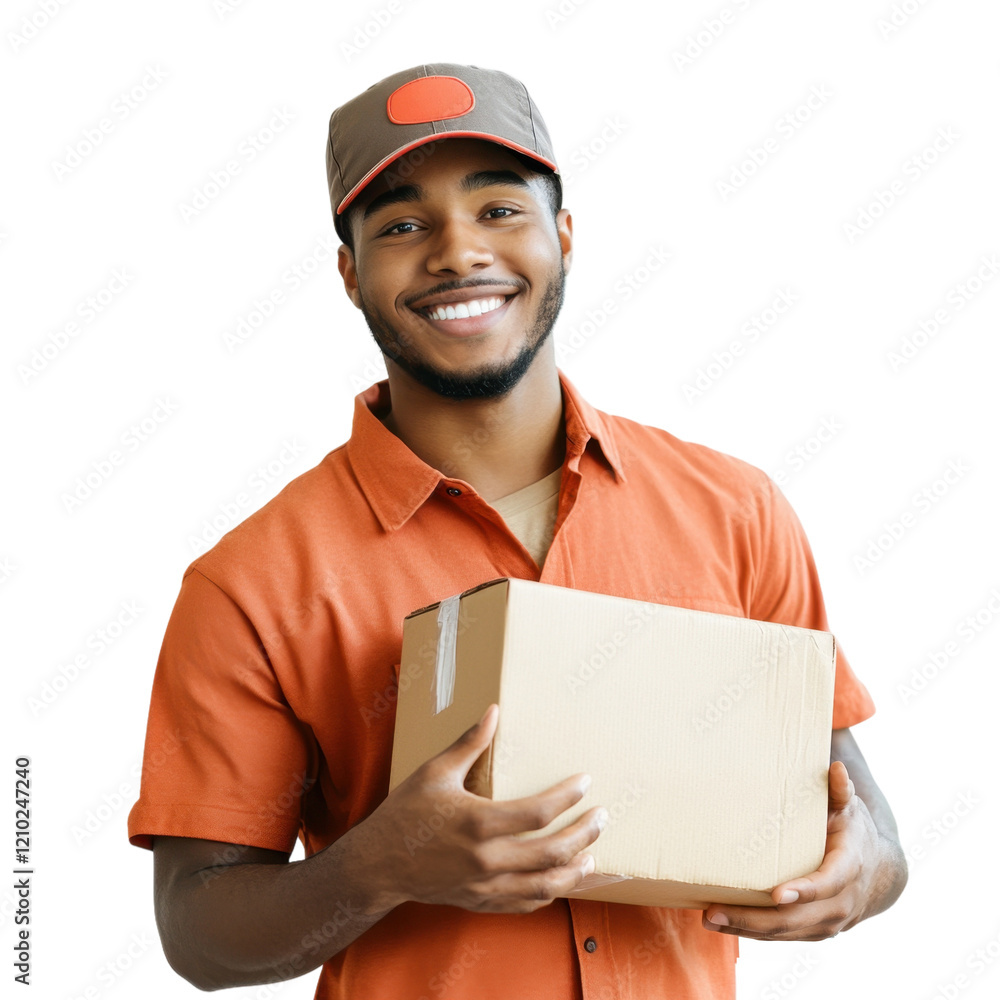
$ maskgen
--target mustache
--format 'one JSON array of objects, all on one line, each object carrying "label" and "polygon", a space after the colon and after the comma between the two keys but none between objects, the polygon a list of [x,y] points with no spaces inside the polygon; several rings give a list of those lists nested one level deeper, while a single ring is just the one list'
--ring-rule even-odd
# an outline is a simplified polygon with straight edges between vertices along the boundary
[{"label": "mustache", "polygon": [[458,290],[469,289],[486,286],[493,289],[500,288],[510,288],[512,292],[519,292],[525,290],[524,282],[511,282],[484,277],[478,279],[461,281],[453,281],[442,283],[409,298],[404,302],[408,308],[414,303],[427,298]]}]

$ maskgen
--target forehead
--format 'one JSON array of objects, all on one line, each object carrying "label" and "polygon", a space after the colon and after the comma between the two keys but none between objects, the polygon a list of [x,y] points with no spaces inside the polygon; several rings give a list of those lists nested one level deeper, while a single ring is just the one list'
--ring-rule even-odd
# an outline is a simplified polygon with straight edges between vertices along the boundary
[{"label": "forehead", "polygon": [[496,143],[480,139],[450,138],[418,146],[384,169],[359,195],[355,204],[362,209],[381,194],[406,185],[428,186],[440,183],[456,186],[470,172],[486,170],[511,170],[530,181],[533,173],[513,153]]}]

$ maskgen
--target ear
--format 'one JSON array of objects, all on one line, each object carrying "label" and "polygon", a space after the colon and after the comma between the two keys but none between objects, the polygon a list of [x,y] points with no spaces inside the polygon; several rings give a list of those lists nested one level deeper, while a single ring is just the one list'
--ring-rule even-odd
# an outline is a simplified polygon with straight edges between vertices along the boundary
[{"label": "ear", "polygon": [[572,217],[566,208],[560,209],[556,217],[556,227],[562,253],[564,270],[567,274],[571,270],[572,256]]},{"label": "ear", "polygon": [[356,308],[361,309],[361,298],[358,284],[356,264],[353,252],[345,243],[338,248],[338,268],[343,279],[346,293]]}]

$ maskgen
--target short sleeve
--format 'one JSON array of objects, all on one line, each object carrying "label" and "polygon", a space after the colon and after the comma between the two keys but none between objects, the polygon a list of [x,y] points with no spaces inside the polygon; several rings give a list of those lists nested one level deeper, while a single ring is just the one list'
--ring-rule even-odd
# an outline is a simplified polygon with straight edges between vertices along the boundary
[{"label": "short sleeve", "polygon": [[[763,559],[757,570],[750,617],[760,620],[829,631],[823,597],[811,549],[801,524],[790,504],[773,480],[767,479],[767,502],[761,504]],[[867,719],[875,712],[875,705],[864,685],[855,675],[837,640],[834,703],[832,728],[837,729],[849,727]]]},{"label": "short sleeve", "polygon": [[312,755],[310,738],[287,704],[256,631],[243,611],[225,592],[195,569],[188,569],[167,625],[153,680],[138,800],[128,816],[128,835],[131,844],[151,850],[154,835],[191,837],[290,852],[299,832],[302,797],[308,787]]}]

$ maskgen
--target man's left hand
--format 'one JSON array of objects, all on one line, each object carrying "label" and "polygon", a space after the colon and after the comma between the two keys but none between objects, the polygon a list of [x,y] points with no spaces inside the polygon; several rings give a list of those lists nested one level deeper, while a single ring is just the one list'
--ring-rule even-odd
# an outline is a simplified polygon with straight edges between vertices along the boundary
[{"label": "man's left hand", "polygon": [[880,896],[893,884],[898,860],[888,841],[882,838],[864,801],[857,794],[844,762],[835,760],[829,770],[829,806],[826,849],[823,861],[816,872],[785,882],[772,889],[772,897],[778,905],[774,908],[713,904],[704,911],[702,921],[705,929],[757,939],[818,941],[833,936],[884,908],[877,905]]}]

